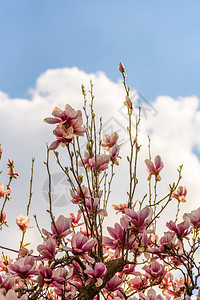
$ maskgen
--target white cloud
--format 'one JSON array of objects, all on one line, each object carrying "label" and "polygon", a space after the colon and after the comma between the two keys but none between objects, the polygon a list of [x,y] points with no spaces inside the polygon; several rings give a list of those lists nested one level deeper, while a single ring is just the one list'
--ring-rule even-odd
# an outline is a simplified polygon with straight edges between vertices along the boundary
[{"label": "white cloud", "polygon": [[[44,211],[49,207],[43,196],[44,183],[47,177],[45,167],[42,163],[45,159],[45,142],[51,143],[54,139],[52,132],[54,127],[43,123],[43,119],[50,115],[54,106],[63,108],[67,102],[76,109],[81,109],[82,105],[81,84],[85,85],[88,91],[91,78],[94,84],[95,103],[97,116],[103,115],[105,125],[104,130],[118,130],[121,140],[126,141],[128,136],[126,132],[127,120],[125,113],[126,109],[123,105],[124,93],[121,81],[117,83],[113,82],[103,73],[87,74],[77,68],[64,68],[62,69],[48,70],[37,79],[35,88],[31,89],[32,100],[22,99],[12,99],[6,94],[0,91],[0,107],[1,143],[4,150],[4,154],[1,167],[5,164],[8,157],[15,160],[16,169],[21,175],[20,179],[13,186],[13,198],[7,206],[7,211],[10,228],[5,228],[2,234],[4,245],[15,247],[19,232],[14,224],[16,215],[25,214],[28,197],[31,160],[32,156],[37,156],[36,162],[34,186],[34,192],[31,210],[32,215],[37,213],[41,227],[47,226],[49,219],[48,214]],[[200,161],[193,152],[193,148],[200,149],[200,140],[199,136],[200,122],[199,99],[194,96],[176,99],[165,96],[160,96],[150,105],[143,102],[143,115],[139,135],[139,141],[143,146],[140,154],[138,171],[139,183],[137,198],[142,197],[148,189],[146,168],[143,160],[148,157],[147,140],[147,134],[151,132],[152,146],[152,156],[160,154],[165,166],[161,174],[162,180],[159,185],[159,195],[163,195],[167,192],[168,184],[176,180],[177,176],[176,169],[180,164],[184,163],[182,184],[188,187],[188,202],[182,206],[182,212],[198,208],[199,196]],[[114,203],[125,202],[127,198],[126,193],[128,186],[128,174],[126,158],[128,143],[122,149],[121,153],[124,158],[116,169],[116,175],[113,185],[113,193],[110,200]],[[57,216],[61,213],[66,215],[76,207],[71,204],[63,208],[53,207]],[[163,225],[169,214],[172,218],[175,214],[175,202],[162,219]],[[10,231],[15,230],[17,238],[11,241],[6,239]],[[56,164],[52,162],[52,173],[60,172]],[[30,231],[29,235],[36,240],[36,231]],[[6,184],[5,170],[0,180]],[[63,157],[67,164],[67,158],[63,155]],[[30,223],[34,223],[33,217]],[[60,152],[64,151],[61,147]]]}]

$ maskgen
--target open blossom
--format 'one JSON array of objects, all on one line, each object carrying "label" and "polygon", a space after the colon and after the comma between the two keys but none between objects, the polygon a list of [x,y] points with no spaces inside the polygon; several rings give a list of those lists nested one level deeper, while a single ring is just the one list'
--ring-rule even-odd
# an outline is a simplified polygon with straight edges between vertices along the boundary
[{"label": "open blossom", "polygon": [[105,154],[98,155],[97,153],[96,158],[94,157],[89,159],[89,163],[93,170],[94,171],[100,172],[103,171],[108,168],[108,165],[110,161],[110,156]]},{"label": "open blossom", "polygon": [[143,284],[143,282],[141,278],[137,276],[138,277],[135,277],[129,280],[128,283],[129,287],[134,290],[137,290],[141,288]]},{"label": "open blossom", "polygon": [[179,186],[177,190],[175,190],[172,194],[172,198],[174,198],[181,202],[186,202],[186,199],[185,198],[187,194],[187,190],[186,187],[180,186]]},{"label": "open blossom", "polygon": [[198,228],[200,228],[200,207],[196,210],[194,210],[190,213],[185,213],[183,217],[185,220],[187,216],[188,218],[189,216],[190,221],[193,226],[193,227]]},{"label": "open blossom", "polygon": [[143,232],[148,224],[150,223],[152,214],[152,209],[148,208],[150,207],[146,207],[141,210],[142,211],[136,212],[132,209],[127,208],[126,210],[125,208],[125,214],[120,220],[121,225],[126,229],[131,228],[138,232]]},{"label": "open blossom", "polygon": [[44,244],[38,245],[37,249],[41,256],[41,259],[45,260],[48,259],[48,260],[54,258],[57,252],[56,249],[56,243],[54,239],[50,238],[43,243]]},{"label": "open blossom", "polygon": [[159,174],[163,167],[164,167],[160,157],[161,156],[157,155],[154,160],[154,165],[153,163],[150,159],[146,159],[145,162],[147,166],[147,170],[149,173],[148,181],[150,179],[152,175],[155,175],[156,181],[160,181],[161,179],[160,175]]},{"label": "open blossom", "polygon": [[93,278],[97,279],[97,281],[95,285],[98,286],[102,285],[103,281],[101,278],[105,276],[107,273],[107,269],[105,265],[106,264],[104,264],[100,262],[101,263],[96,263],[94,269],[90,266],[87,266],[86,270],[83,272],[86,274],[91,278],[88,280],[87,280],[86,284],[89,284]]},{"label": "open blossom", "polygon": [[162,276],[166,274],[166,272],[163,265],[160,264],[156,261],[152,262],[149,267],[145,265],[143,269],[144,269],[147,274],[147,276],[148,276],[154,279],[158,279],[159,281],[160,277],[161,276]]},{"label": "open blossom", "polygon": [[79,136],[83,136],[86,131],[86,129],[82,127],[83,122],[81,110],[75,111],[71,106],[67,104],[65,105],[65,109],[63,112],[60,108],[55,107],[52,113],[53,117],[53,118],[49,117],[44,120],[45,122],[50,124],[54,124],[58,123],[57,127],[56,128],[53,132],[57,139],[57,140],[50,145],[50,150],[55,150],[60,144],[61,143],[67,143],[71,142],[75,135]]},{"label": "open blossom", "polygon": [[120,146],[118,145],[114,145],[111,149],[110,147],[109,156],[110,154],[110,159],[114,164],[119,165],[119,163],[117,159],[117,158],[121,158],[121,156],[119,156],[119,152]]},{"label": "open blossom", "polygon": [[55,228],[54,225],[52,222],[51,227],[51,233],[47,231],[44,229],[42,229],[42,231],[47,237],[51,237],[53,238],[57,237],[57,236],[61,238],[65,237],[69,234],[71,233],[71,219],[69,218],[67,218],[62,215],[60,215],[56,221],[55,223]]},{"label": "open blossom", "polygon": [[23,296],[19,298],[15,292],[15,291],[10,289],[7,293],[5,297],[3,294],[0,294],[0,300],[16,300],[20,299],[22,300],[26,300],[28,299],[27,295],[23,295]]},{"label": "open blossom", "polygon": [[21,278],[24,279],[28,277],[29,275],[33,275],[38,273],[39,272],[35,269],[36,267],[36,263],[33,256],[28,256],[26,257],[20,257],[14,264],[10,264],[8,267],[8,269],[12,274],[17,275]]},{"label": "open blossom", "polygon": [[77,216],[74,216],[76,215],[72,212],[69,213],[69,216],[71,220],[71,224],[73,228],[74,227],[80,226],[84,224],[84,221],[83,223],[79,223],[80,220],[82,216],[82,214],[79,210],[77,213]]},{"label": "open blossom", "polygon": [[190,229],[190,223],[189,218],[186,218],[184,222],[182,222],[177,225],[172,221],[168,222],[166,225],[168,228],[176,233],[178,238],[188,237],[186,236],[188,236],[190,232],[189,227]]},{"label": "open blossom", "polygon": [[20,215],[16,217],[16,223],[19,227],[20,231],[21,229],[22,231],[27,229],[28,228],[32,228],[35,226],[28,226],[28,225],[30,221],[31,220],[27,217],[29,216],[23,216],[21,213]]},{"label": "open blossom", "polygon": [[109,149],[112,148],[117,142],[119,137],[117,133],[115,132],[110,135],[107,135],[107,134],[103,137],[103,141],[101,142],[101,146],[107,150],[111,150]]},{"label": "open blossom", "polygon": [[4,189],[4,186],[1,182],[0,184],[0,198],[5,196],[6,195],[10,195],[11,191],[12,191],[10,187],[9,186],[6,190],[2,190]]},{"label": "open blossom", "polygon": [[93,263],[94,261],[94,259],[87,255],[86,256],[86,252],[87,252],[93,248],[96,244],[96,239],[92,238],[89,238],[83,235],[83,234],[79,232],[74,234],[71,240],[71,248],[67,247],[63,247],[64,250],[69,251],[76,255],[79,255],[88,260],[88,261]]},{"label": "open blossom", "polygon": [[76,193],[71,190],[70,192],[72,199],[72,203],[77,204],[83,203],[85,198],[90,198],[89,189],[83,185],[82,185],[80,190],[79,186],[78,185]]},{"label": "open blossom", "polygon": [[91,166],[89,160],[94,157],[94,153],[91,153],[91,154],[87,152],[85,152],[84,155],[85,159],[84,157],[83,162],[81,161],[78,162],[79,166],[83,166],[83,164],[88,172],[91,170]]}]

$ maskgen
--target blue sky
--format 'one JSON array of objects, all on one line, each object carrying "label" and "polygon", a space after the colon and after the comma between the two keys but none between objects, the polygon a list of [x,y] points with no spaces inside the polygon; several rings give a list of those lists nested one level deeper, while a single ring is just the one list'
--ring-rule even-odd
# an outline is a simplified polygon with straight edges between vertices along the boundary
[{"label": "blue sky", "polygon": [[125,1],[113,0],[90,1],[44,0],[0,0],[0,89],[12,97],[28,97],[27,90],[35,85],[35,81],[40,74],[50,68],[56,68],[76,66],[86,72],[95,72],[102,69],[110,79],[117,81],[120,76],[117,68],[119,61],[123,61],[127,68],[130,83],[148,99],[153,101],[157,95],[168,95],[174,97],[195,95],[200,96],[200,20],[199,16],[200,2],[195,0],[191,1],[180,0],[174,1],[144,0],[140,1],[130,0]]}]

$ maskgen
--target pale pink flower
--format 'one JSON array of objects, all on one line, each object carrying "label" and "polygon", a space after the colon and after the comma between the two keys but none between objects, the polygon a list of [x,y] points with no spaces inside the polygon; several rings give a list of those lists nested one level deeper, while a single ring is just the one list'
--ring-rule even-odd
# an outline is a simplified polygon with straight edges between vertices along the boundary
[{"label": "pale pink flower", "polygon": [[[144,295],[146,294],[139,292],[139,299],[142,300],[164,300],[164,298],[159,294],[160,295],[156,295],[156,291],[155,290],[151,288],[151,290],[150,288],[147,292],[147,296]],[[137,299],[136,297],[135,299]]]},{"label": "pale pink flower", "polygon": [[114,204],[112,206],[113,209],[117,211],[117,213],[116,214],[120,212],[123,213],[125,213],[125,209],[128,208],[128,202],[124,203],[122,203],[118,205]]},{"label": "pale pink flower", "polygon": [[15,281],[14,277],[10,274],[6,276],[3,282],[2,284],[1,282],[1,288],[4,289],[5,295],[7,291],[11,289],[12,289],[13,285],[14,287]]},{"label": "pale pink flower", "polygon": [[25,279],[26,278],[30,275],[33,275],[38,273],[39,272],[35,269],[36,267],[36,263],[33,256],[28,256],[26,257],[21,257],[13,264],[11,264],[7,267],[10,272],[15,275],[18,275],[21,279]]},{"label": "pale pink flower", "polygon": [[118,145],[114,145],[111,149],[110,147],[109,156],[110,154],[110,159],[114,164],[119,165],[119,163],[117,159],[117,158],[121,158],[121,156],[119,156],[119,152],[120,146]]},{"label": "pale pink flower", "polygon": [[52,150],[56,149],[59,145],[61,143],[67,143],[71,142],[75,135],[79,136],[83,136],[86,131],[86,129],[82,127],[83,122],[81,110],[75,111],[70,105],[66,104],[65,106],[65,110],[63,111],[58,108],[54,108],[52,114],[55,118],[47,118],[43,121],[50,124],[54,124],[58,123],[57,127],[56,128],[53,132],[57,139],[56,141],[51,144],[50,149]]},{"label": "pale pink flower", "polygon": [[9,186],[6,190],[2,190],[4,189],[4,186],[1,182],[0,184],[0,198],[5,196],[6,195],[10,195],[11,191],[12,191],[10,187]]},{"label": "pale pink flower", "polygon": [[154,165],[153,163],[150,159],[146,159],[145,162],[147,166],[147,170],[149,173],[148,181],[150,179],[152,175],[155,175],[156,181],[160,181],[161,179],[160,175],[159,174],[162,169],[164,166],[159,155],[157,155],[154,160]]},{"label": "pale pink flower", "polygon": [[100,286],[103,284],[102,276],[103,278],[107,273],[107,269],[105,265],[106,264],[99,262],[101,263],[96,263],[94,269],[90,266],[87,266],[86,270],[83,272],[86,274],[90,277],[87,281],[86,284],[89,284],[93,278],[97,279],[97,281],[95,285],[99,287]]},{"label": "pale pink flower", "polygon": [[183,217],[183,219],[186,219],[186,217],[189,217],[191,223],[193,227],[198,228],[200,228],[200,207],[196,210],[194,210],[190,213],[185,213]]},{"label": "pale pink flower", "polygon": [[87,199],[86,198],[85,203],[86,209],[85,208],[84,206],[84,210],[86,210],[87,210],[89,214],[93,214],[95,211],[98,215],[107,216],[107,213],[105,209],[100,209],[99,206],[99,198],[95,197],[97,198],[91,199],[93,198]]},{"label": "pale pink flower", "polygon": [[7,263],[8,265],[12,263],[13,263],[13,259],[9,256],[6,256],[6,260],[5,261],[5,257],[1,256],[0,259],[0,271],[4,271],[7,272]]},{"label": "pale pink flower", "polygon": [[94,157],[89,159],[89,163],[93,170],[94,171],[100,172],[103,171],[108,168],[108,165],[110,161],[110,156],[105,154],[98,155],[97,153],[96,158]]},{"label": "pale pink flower", "polygon": [[27,295],[23,295],[23,296],[19,298],[15,292],[14,290],[9,290],[6,295],[5,297],[3,294],[0,294],[0,300],[16,300],[20,299],[23,300],[27,300],[27,298],[28,300]]},{"label": "pale pink flower", "polygon": [[83,223],[79,223],[80,220],[82,216],[82,214],[79,210],[77,213],[77,216],[74,216],[76,215],[72,212],[69,213],[69,216],[71,220],[71,226],[74,227],[80,226],[84,224],[84,221]]},{"label": "pale pink flower", "polygon": [[84,157],[83,162],[82,164],[82,161],[80,161],[78,162],[79,166],[83,166],[84,165],[87,171],[89,172],[91,170],[91,166],[89,160],[94,157],[94,153],[91,153],[91,154],[87,152],[85,152],[84,155],[85,159]]},{"label": "pale pink flower", "polygon": [[178,189],[173,192],[171,197],[176,199],[181,202],[186,202],[186,199],[185,198],[187,194],[187,190],[186,187],[180,186],[179,185]]},{"label": "pale pink flower", "polygon": [[82,185],[80,190],[79,186],[78,185],[76,193],[71,190],[70,192],[72,199],[72,203],[77,204],[84,203],[84,199],[89,198],[90,198],[90,196],[88,188],[83,185]]},{"label": "pale pink flower", "polygon": [[47,260],[49,260],[55,257],[56,253],[57,253],[56,248],[56,243],[54,239],[50,238],[48,240],[44,241],[44,243],[40,245],[38,245],[37,249],[41,256],[40,259]]},{"label": "pale pink flower", "polygon": [[16,217],[16,223],[19,227],[19,229],[23,231],[27,229],[28,228],[32,228],[35,226],[28,226],[28,225],[30,221],[31,220],[27,217],[29,216],[23,216],[21,213],[20,215]]},{"label": "pale pink flower", "polygon": [[107,134],[103,137],[103,141],[101,142],[101,146],[104,148],[106,148],[106,150],[110,150],[110,148],[112,148],[117,142],[119,137],[117,133],[115,132],[110,135],[107,135]]}]

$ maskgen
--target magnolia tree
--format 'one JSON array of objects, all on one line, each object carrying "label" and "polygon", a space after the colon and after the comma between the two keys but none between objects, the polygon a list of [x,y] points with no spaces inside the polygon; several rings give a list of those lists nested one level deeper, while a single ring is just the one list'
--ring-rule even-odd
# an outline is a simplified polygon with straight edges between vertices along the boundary
[{"label": "magnolia tree", "polygon": [[[140,121],[140,110],[138,111],[134,128],[132,128],[132,121],[134,108],[129,95],[130,89],[127,85],[124,65],[120,62],[119,69],[122,75],[125,92],[125,102],[129,121],[127,129],[129,135],[130,153],[127,157],[130,187],[127,193],[127,201],[118,205],[113,205],[114,213],[120,214],[120,221],[105,230],[104,221],[107,216],[107,208],[115,168],[120,163],[118,136],[117,132],[101,137],[102,127],[102,120],[98,125],[95,117],[94,106],[93,83],[89,92],[90,103],[83,85],[82,92],[84,99],[83,111],[85,119],[84,126],[81,110],[76,110],[66,103],[65,109],[53,108],[53,117],[46,118],[45,122],[56,126],[53,132],[56,139],[47,149],[47,159],[45,163],[49,180],[49,208],[48,212],[51,220],[51,230],[40,229],[36,215],[35,222],[43,241],[37,247],[37,254],[30,250],[24,242],[25,233],[29,227],[29,211],[31,203],[34,159],[32,163],[32,174],[30,182],[30,197],[27,207],[27,216],[19,215],[15,220],[22,233],[22,237],[17,255],[14,260],[8,256],[2,255],[0,262],[1,275],[0,280],[0,299],[127,299],[131,300],[142,299],[189,299],[193,295],[198,295],[199,287],[200,268],[198,259],[200,223],[200,208],[190,213],[185,213],[182,222],[178,223],[179,206],[181,202],[185,202],[187,191],[185,187],[179,186],[182,166],[179,167],[177,183],[169,184],[169,193],[158,200],[157,187],[161,179],[160,172],[164,166],[159,154],[151,161],[150,142],[146,161],[148,192],[141,200],[135,201],[135,194],[138,183],[137,174],[137,163],[140,147],[138,140],[138,129]],[[63,215],[55,217],[52,209],[51,176],[49,161],[50,152],[54,152],[56,160],[71,186],[71,200],[76,206],[77,215],[70,211],[69,216]],[[8,170],[9,181],[6,188],[0,183],[0,196],[3,202],[0,218],[1,228],[7,225],[5,208],[7,200],[11,198],[11,182],[20,175],[14,171],[14,161],[8,160]],[[169,220],[166,225],[167,229],[161,237],[156,234],[156,222],[171,201],[177,201],[177,212],[175,220]],[[69,157],[70,165],[65,166],[61,163],[57,149],[60,145],[66,149]],[[82,154],[81,139],[86,139],[86,146]]]}]

